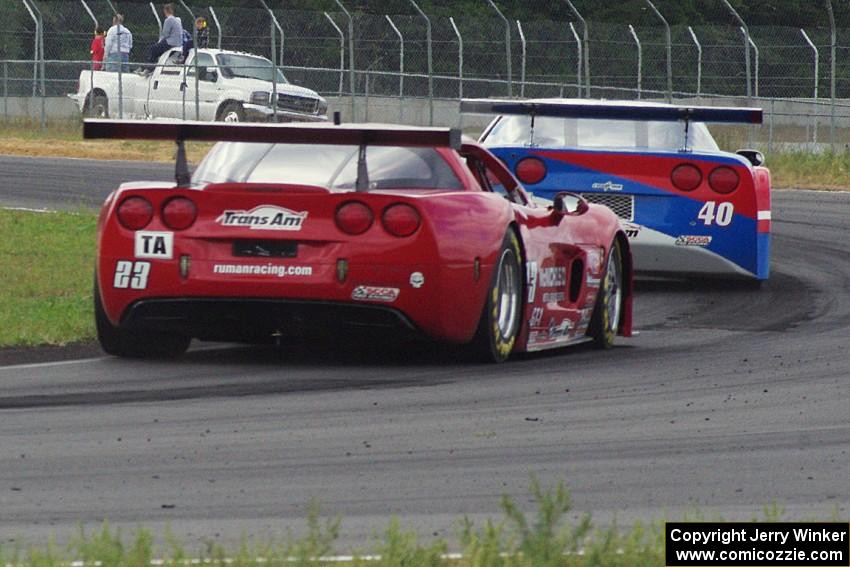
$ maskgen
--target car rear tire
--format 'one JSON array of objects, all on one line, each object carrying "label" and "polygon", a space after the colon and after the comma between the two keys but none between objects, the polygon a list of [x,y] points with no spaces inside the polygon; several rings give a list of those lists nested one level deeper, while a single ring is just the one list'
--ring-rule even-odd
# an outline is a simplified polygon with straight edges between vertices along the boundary
[{"label": "car rear tire", "polygon": [[182,335],[136,330],[130,331],[113,326],[104,311],[98,285],[95,281],[94,290],[94,306],[97,337],[103,351],[108,354],[124,358],[172,358],[182,355],[188,348],[191,338]]},{"label": "car rear tire", "polygon": [[246,118],[245,110],[241,104],[232,102],[226,104],[222,109],[220,115],[219,120],[228,123],[236,123],[245,122]]},{"label": "car rear tire", "polygon": [[104,95],[96,95],[88,101],[86,111],[86,116],[93,118],[102,118],[104,119],[109,117],[108,98]]},{"label": "car rear tire", "polygon": [[522,311],[522,256],[518,239],[514,231],[510,230],[503,241],[489,287],[476,335],[470,346],[470,353],[476,361],[500,363],[506,361],[513,350],[521,327]]},{"label": "car rear tire", "polygon": [[595,347],[601,349],[612,348],[621,320],[623,301],[623,263],[621,245],[619,240],[615,238],[608,255],[605,273],[601,281],[593,313],[589,327],[588,334],[592,339]]}]

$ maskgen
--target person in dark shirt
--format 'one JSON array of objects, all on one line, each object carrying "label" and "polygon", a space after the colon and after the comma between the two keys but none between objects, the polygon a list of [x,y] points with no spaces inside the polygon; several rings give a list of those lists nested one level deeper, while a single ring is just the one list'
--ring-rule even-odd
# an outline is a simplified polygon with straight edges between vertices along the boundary
[{"label": "person in dark shirt", "polygon": [[[207,20],[203,17],[199,17],[195,20],[196,34],[199,49],[207,49],[209,42],[209,30]],[[194,48],[194,42],[191,34],[184,30],[183,54],[184,60],[188,57],[189,51]]]},{"label": "person in dark shirt", "polygon": [[95,34],[90,47],[90,51],[93,70],[101,70],[104,57],[105,33],[101,25],[97,25],[95,29]]}]

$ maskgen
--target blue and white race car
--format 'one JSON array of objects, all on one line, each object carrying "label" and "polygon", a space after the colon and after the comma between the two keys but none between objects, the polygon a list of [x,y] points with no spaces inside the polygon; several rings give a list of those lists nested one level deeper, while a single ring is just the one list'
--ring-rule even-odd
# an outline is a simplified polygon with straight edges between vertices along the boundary
[{"label": "blue and white race car", "polygon": [[636,272],[662,275],[739,277],[760,281],[769,278],[771,177],[760,152],[745,149],[733,154],[719,150],[705,123],[761,123],[762,110],[747,108],[694,107],[644,102],[600,101],[562,99],[518,100],[479,99],[462,101],[462,112],[497,115],[479,139],[494,154],[504,161],[534,196],[550,200],[561,191],[575,192],[589,202],[606,204],[619,216],[631,242]]}]

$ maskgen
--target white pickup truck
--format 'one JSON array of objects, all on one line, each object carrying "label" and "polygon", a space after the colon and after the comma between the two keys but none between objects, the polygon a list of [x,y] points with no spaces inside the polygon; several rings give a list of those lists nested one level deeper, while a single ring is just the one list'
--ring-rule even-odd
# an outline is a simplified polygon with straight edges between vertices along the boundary
[{"label": "white pickup truck", "polygon": [[[196,51],[192,51],[184,63],[181,49],[175,48],[163,54],[153,72],[148,74],[133,72],[121,73],[121,111],[125,119],[169,118],[231,122],[279,120],[284,121],[327,120],[327,101],[314,91],[290,84],[281,72],[277,69],[276,90],[277,94],[276,109],[272,107],[273,79],[273,65],[268,59],[251,54],[215,49],[197,49],[197,66],[194,59]],[[67,95],[76,102],[83,115],[102,118],[119,116],[119,73],[110,71],[95,71],[85,70],[80,73],[78,92]],[[195,102],[196,83],[199,94],[198,115]],[[197,82],[195,76],[196,68],[198,72]]]}]

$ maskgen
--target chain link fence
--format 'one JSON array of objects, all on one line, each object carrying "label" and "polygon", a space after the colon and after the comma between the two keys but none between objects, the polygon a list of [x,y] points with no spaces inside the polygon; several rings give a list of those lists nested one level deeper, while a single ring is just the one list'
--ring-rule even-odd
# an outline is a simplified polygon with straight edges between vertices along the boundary
[{"label": "chain link fence", "polygon": [[[746,25],[747,12],[736,13],[724,0],[695,0],[700,17],[692,22],[682,21],[682,4],[673,0],[627,0],[607,9],[589,0],[483,0],[460,13],[450,0],[305,0],[267,5],[261,0],[240,4],[196,0],[176,3],[176,14],[190,30],[193,17],[204,16],[210,24],[210,46],[262,55],[278,64],[291,82],[311,88],[353,112],[354,119],[413,121],[411,105],[416,100],[429,106],[425,122],[433,122],[441,104],[464,97],[583,97],[629,99],[724,100],[775,107],[771,116],[779,120],[783,109],[807,100],[809,106],[797,106],[780,121],[810,146],[819,141],[845,143],[850,89],[850,5],[815,0],[797,13],[780,14],[777,19],[794,25]],[[123,0],[0,0],[0,66],[4,117],[9,116],[10,98],[59,98],[76,91],[80,71],[90,68],[89,47],[96,24],[108,29],[116,12],[124,15],[124,24],[133,34],[131,69],[146,61],[149,46],[157,41],[162,18],[160,4]],[[781,129],[775,122],[770,133],[757,128],[748,137],[773,142]]]}]

